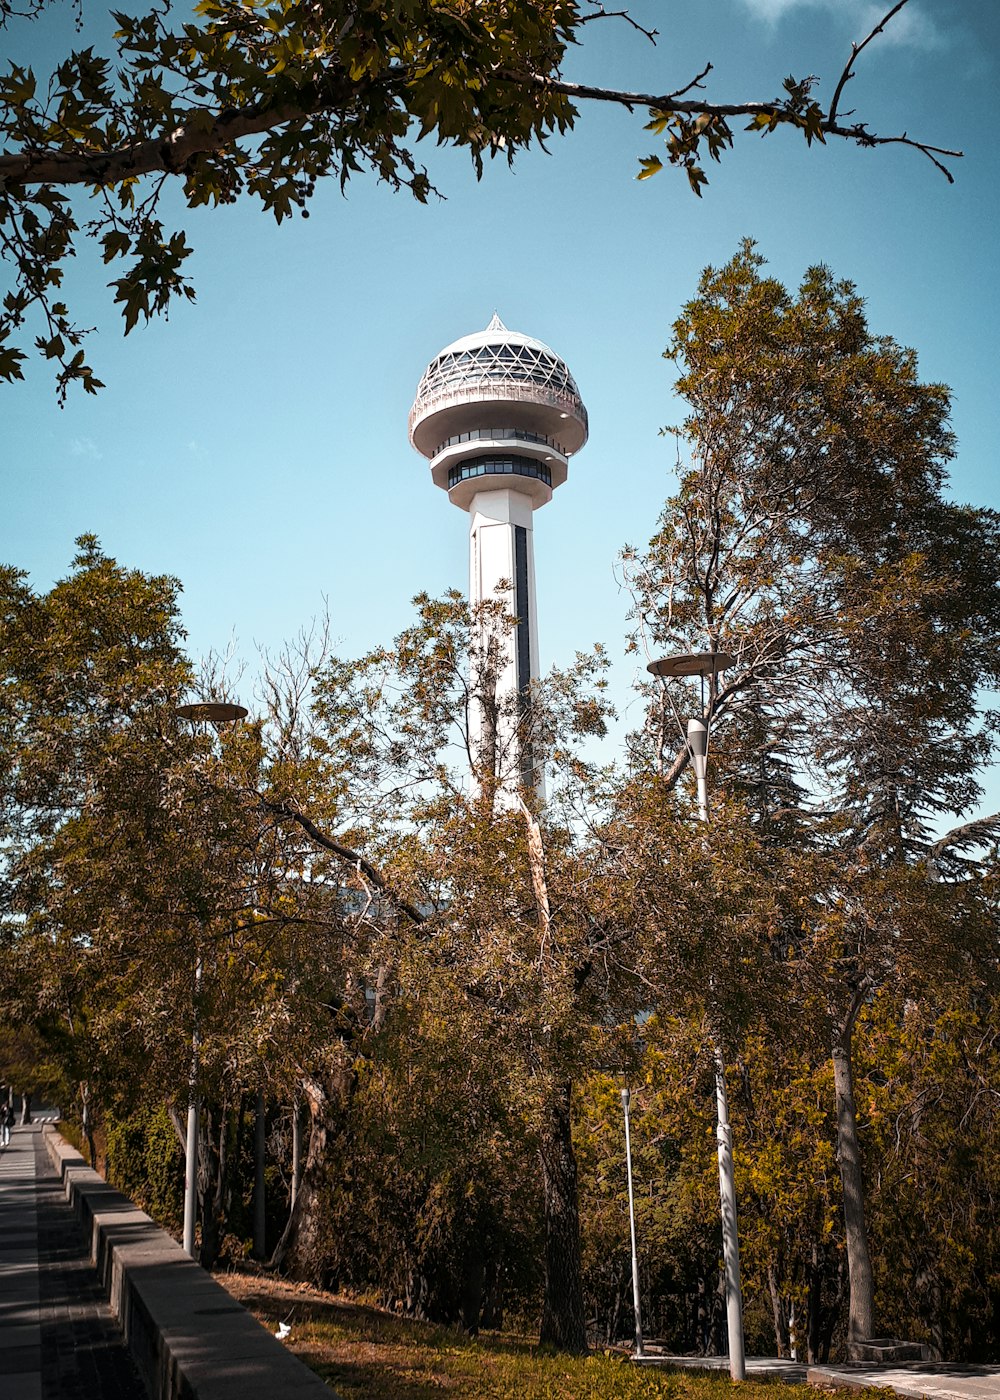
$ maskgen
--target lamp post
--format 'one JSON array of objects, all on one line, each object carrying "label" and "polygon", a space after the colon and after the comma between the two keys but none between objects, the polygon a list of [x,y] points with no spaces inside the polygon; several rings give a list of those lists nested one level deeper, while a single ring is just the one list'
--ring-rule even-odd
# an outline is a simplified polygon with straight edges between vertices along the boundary
[{"label": "lamp post", "polygon": [[[717,1110],[717,1144],[730,1369],[731,1379],[741,1381],[746,1379],[736,1201],[733,1167],[732,1138],[722,1048],[713,1034],[712,1042]],[[716,675],[734,664],[734,657],[722,652],[673,655],[650,662],[646,670],[663,679],[701,677],[702,718],[689,719],[685,728],[677,718],[689,752],[696,779],[698,812],[701,822],[708,822],[707,773],[710,710],[705,706],[705,681],[709,677],[714,690]]]},{"label": "lamp post", "polygon": [[634,1360],[643,1357],[643,1340],[641,1319],[640,1290],[635,1219],[630,1128],[630,1090],[625,1086],[621,1091],[625,1130],[627,1178],[631,1248],[631,1259],[633,1294],[635,1334]]},{"label": "lamp post", "polygon": [[[200,1046],[199,1008],[203,969],[200,940],[196,953],[193,995],[193,1021],[188,1088],[188,1105],[186,1137],[185,1185],[182,1247],[189,1257],[194,1258],[197,1190],[199,1098],[198,1089]],[[176,717],[198,723],[220,725],[234,722],[247,717],[247,709],[237,704],[225,703],[195,703],[177,707],[174,712]]]}]

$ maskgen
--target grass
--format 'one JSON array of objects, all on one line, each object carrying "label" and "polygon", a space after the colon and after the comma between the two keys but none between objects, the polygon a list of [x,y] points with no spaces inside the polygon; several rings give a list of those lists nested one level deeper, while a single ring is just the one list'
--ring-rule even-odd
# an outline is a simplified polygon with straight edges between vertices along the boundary
[{"label": "grass", "polygon": [[[322,1291],[261,1275],[237,1272],[217,1277],[272,1333],[282,1321],[292,1326],[286,1344],[346,1400],[515,1400],[725,1400],[734,1388],[726,1374],[637,1369],[618,1353],[600,1353],[578,1359],[542,1351],[520,1336],[490,1333],[475,1341],[452,1329],[414,1321]],[[740,1400],[818,1400],[814,1387],[782,1385],[778,1393],[775,1382],[746,1382],[739,1387]]]}]

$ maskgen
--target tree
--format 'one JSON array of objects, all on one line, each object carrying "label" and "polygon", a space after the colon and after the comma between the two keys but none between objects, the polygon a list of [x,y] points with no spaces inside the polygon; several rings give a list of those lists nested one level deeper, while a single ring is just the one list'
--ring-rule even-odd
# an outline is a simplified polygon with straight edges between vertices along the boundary
[{"label": "tree", "polygon": [[80,1097],[84,1130],[93,1147],[94,1120],[149,1112],[158,1103],[183,1111],[194,1026],[199,1023],[206,1151],[202,1155],[202,1258],[210,1264],[220,1242],[217,1234],[226,1112],[225,1091],[255,1077],[272,997],[262,966],[275,917],[269,902],[267,850],[260,847],[258,814],[243,798],[259,764],[259,736],[250,725],[216,743],[180,724],[174,709],[194,677],[181,648],[176,581],[124,569],[103,554],[95,538],[82,536],[72,572],[46,595],[36,596],[13,570],[4,576],[3,870],[0,882],[10,1006],[21,1023],[41,1029]]},{"label": "tree", "polygon": [[[577,1171],[572,1139],[572,1086],[585,1063],[589,1027],[619,1010],[622,995],[634,1015],[635,985],[617,977],[613,950],[627,934],[616,917],[601,863],[587,860],[588,837],[561,817],[558,799],[543,816],[495,804],[503,758],[496,745],[474,746],[470,713],[479,705],[491,713],[518,700],[500,693],[491,640],[497,624],[514,625],[492,602],[475,618],[457,594],[443,600],[417,599],[418,619],[388,648],[381,648],[353,663],[331,662],[317,678],[317,763],[327,766],[326,790],[339,796],[327,810],[336,838],[316,826],[294,791],[265,797],[266,808],[344,864],[382,929],[381,952],[394,990],[386,1024],[409,1006],[455,1005],[455,1020],[473,1029],[472,1062],[488,1062],[504,1103],[521,1103],[537,1156],[545,1221],[545,1266],[540,1339],[569,1351],[587,1350],[581,1278]],[[551,678],[521,719],[537,763],[559,746],[567,770],[575,773],[579,737],[602,730],[606,708],[600,694],[601,657],[580,657],[573,674]]]},{"label": "tree", "polygon": [[[764,135],[786,125],[801,131],[809,143],[835,136],[865,147],[891,143],[915,146],[951,179],[943,160],[958,155],[902,135],[883,138],[839,109],[858,56],[907,1],[900,0],[852,51],[826,108],[814,96],[815,79],[788,77],[781,95],[750,102],[711,101],[701,95],[711,64],[671,94],[633,92],[575,84],[562,76],[565,57],[590,22],[612,18],[596,0],[493,0],[476,4],[411,0],[387,8],[377,0],[250,6],[227,0],[202,0],[195,19],[178,22],[155,6],[135,15],[116,13],[118,53],[113,61],[86,47],[69,55],[50,78],[14,61],[0,81],[0,247],[16,274],[0,315],[0,377],[19,378],[25,353],[11,337],[36,328],[35,347],[56,365],[60,396],[75,382],[91,393],[101,387],[81,348],[84,332],[61,297],[62,270],[83,233],[107,263],[125,266],[110,284],[128,330],[194,293],[183,269],[191,251],[183,231],[166,232],[158,215],[160,194],[168,182],[177,181],[190,208],[254,197],[279,220],[306,206],[317,180],[332,175],[342,186],[363,169],[425,201],[433,188],[413,146],[426,135],[467,149],[480,175],[486,156],[507,158],[573,126],[580,102],[597,101],[650,109],[647,129],[666,140],[666,162],[683,170],[696,194],[705,183],[704,157],[717,160],[733,142],[734,121],[748,118],[748,130]],[[639,179],[657,173],[664,161],[655,154],[643,161]],[[89,199],[83,229],[71,196],[76,189]],[[3,0],[0,25],[18,13],[16,0]],[[27,15],[38,14],[47,0],[28,0]]]},{"label": "tree", "polygon": [[[748,242],[725,268],[706,270],[696,299],[683,308],[668,353],[681,369],[677,387],[690,409],[679,433],[692,455],[647,554],[625,558],[636,601],[637,642],[660,649],[726,651],[736,664],[709,687],[702,711],[694,695],[687,699],[716,732],[716,774],[754,793],[759,828],[798,855],[798,919],[781,935],[809,987],[806,1002],[823,1017],[833,1061],[851,1296],[850,1339],[873,1335],[874,1299],[851,1056],[858,1018],[878,987],[905,991],[957,972],[981,984],[992,975],[982,939],[983,904],[972,887],[934,885],[927,865],[936,848],[932,823],[967,810],[982,793],[977,776],[994,751],[994,721],[979,709],[980,688],[997,685],[1000,630],[1000,516],[948,500],[944,467],[954,452],[947,388],[919,382],[915,354],[870,331],[857,290],[822,267],[808,270],[796,297],[761,272],[763,261]],[[668,786],[676,783],[690,759],[678,742],[671,706],[660,692],[637,758],[659,765]],[[779,751],[792,767],[780,773],[746,748],[748,740]],[[938,842],[972,842],[996,831],[989,817]]]}]

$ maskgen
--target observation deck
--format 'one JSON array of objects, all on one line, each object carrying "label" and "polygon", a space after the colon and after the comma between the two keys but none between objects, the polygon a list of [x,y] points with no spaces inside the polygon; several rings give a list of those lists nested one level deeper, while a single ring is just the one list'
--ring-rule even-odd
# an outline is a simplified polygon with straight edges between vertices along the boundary
[{"label": "observation deck", "polygon": [[588,435],[588,417],[580,393],[564,361],[541,341],[507,329],[496,314],[484,330],[454,341],[433,359],[421,379],[409,417],[409,437],[416,450],[430,460],[433,481],[448,492],[452,502],[466,510],[477,492],[508,487],[529,495],[536,507],[551,499],[552,490],[568,478],[568,457],[583,447]]}]

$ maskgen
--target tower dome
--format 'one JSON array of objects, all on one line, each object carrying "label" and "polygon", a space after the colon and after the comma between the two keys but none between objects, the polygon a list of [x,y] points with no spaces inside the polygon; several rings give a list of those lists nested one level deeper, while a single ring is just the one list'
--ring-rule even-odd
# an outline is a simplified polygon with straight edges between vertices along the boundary
[{"label": "tower dome", "polygon": [[[431,462],[433,480],[447,491],[455,504],[467,509],[469,489],[459,489],[471,478],[456,471],[458,461],[475,458],[480,469],[476,476],[510,474],[511,470],[539,484],[529,491],[537,507],[551,498],[551,489],[566,480],[568,456],[582,448],[588,437],[588,417],[579,390],[565,362],[540,340],[509,330],[495,313],[487,327],[447,345],[430,363],[419,382],[409,420],[410,443]],[[538,463],[537,475],[525,464]]]}]

